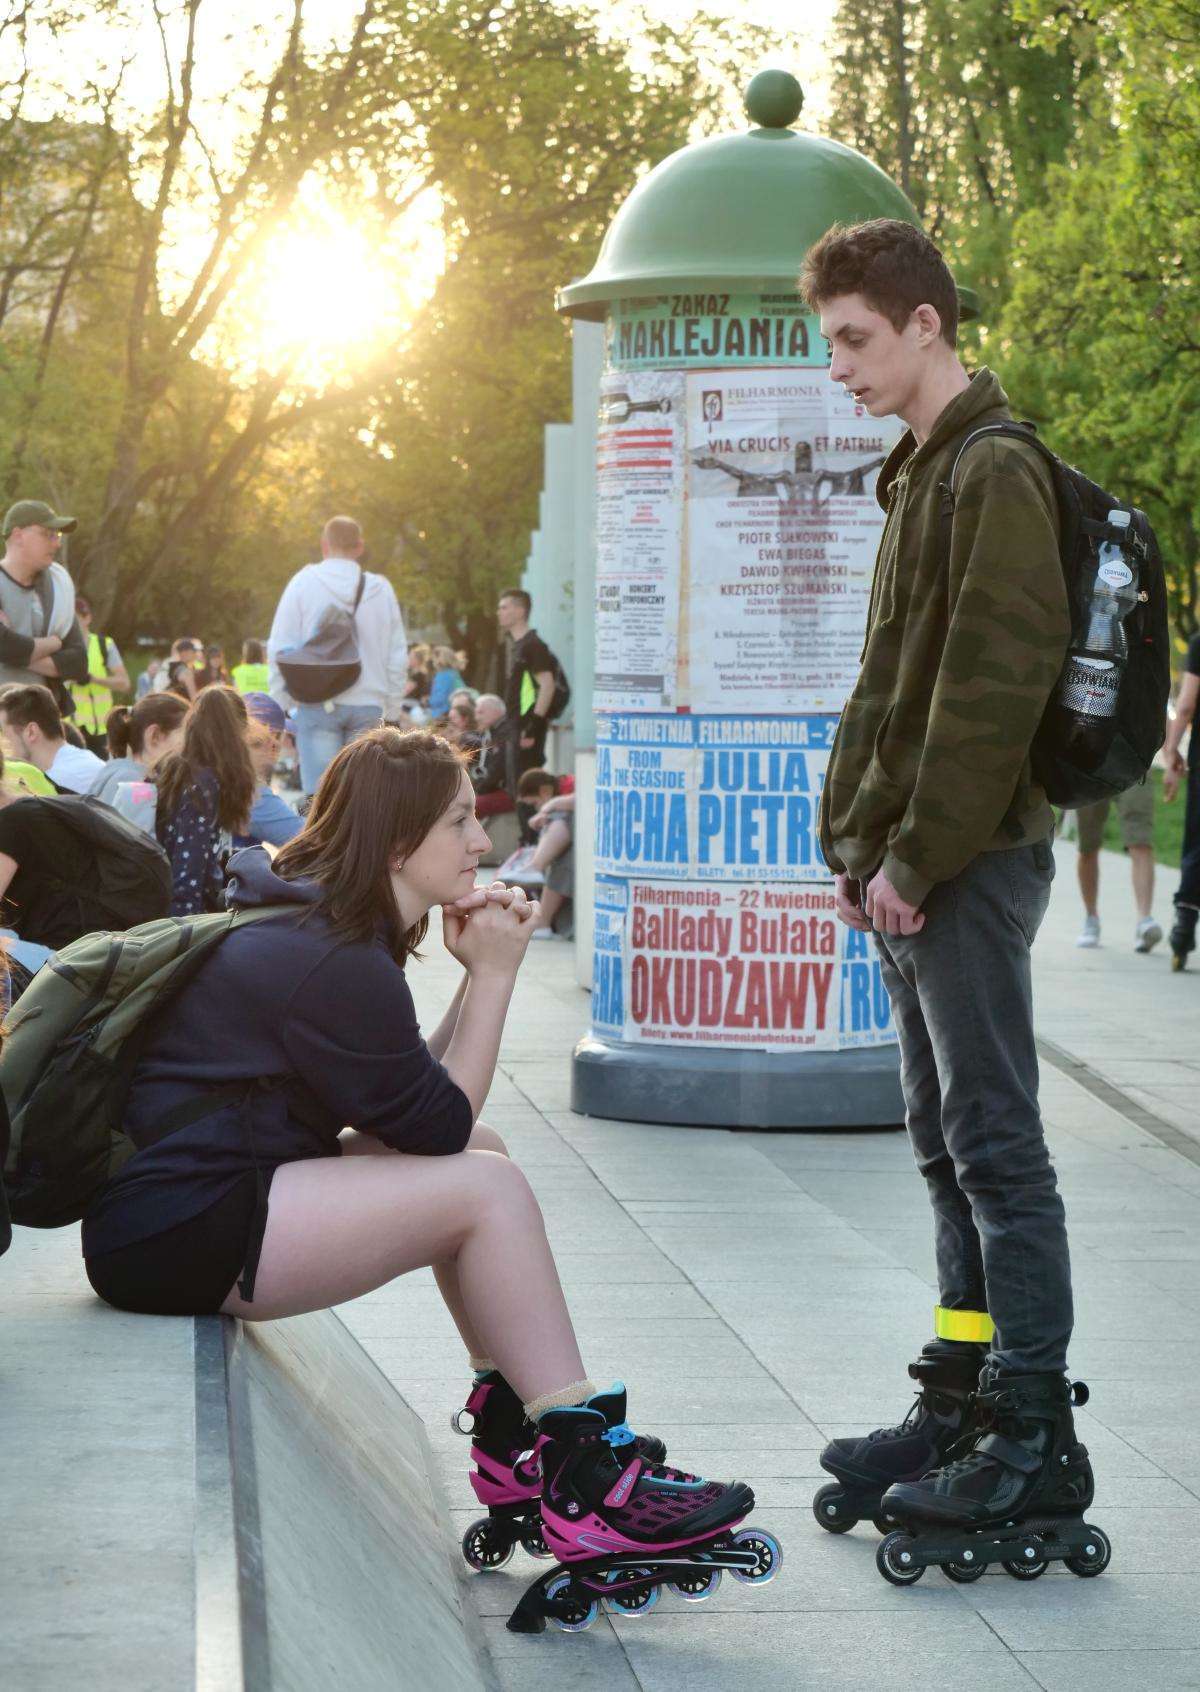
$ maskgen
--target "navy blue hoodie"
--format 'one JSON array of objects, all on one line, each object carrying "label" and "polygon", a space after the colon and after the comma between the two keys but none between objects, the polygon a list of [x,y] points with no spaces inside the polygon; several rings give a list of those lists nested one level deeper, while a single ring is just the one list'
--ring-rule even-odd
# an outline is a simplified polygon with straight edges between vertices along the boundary
[{"label": "navy blue hoodie", "polygon": [[[228,1193],[257,1164],[268,1179],[280,1163],[340,1154],[336,1136],[349,1125],[396,1149],[423,1155],[455,1154],[464,1148],[474,1125],[471,1102],[430,1053],[420,1033],[406,976],[381,939],[348,942],[314,914],[297,921],[319,895],[315,883],[286,881],[275,875],[265,851],[253,846],[232,856],[226,902],[238,908],[290,904],[296,911],[230,933],[165,1011],[134,1073],[123,1126],[140,1149],[94,1202],[83,1221],[83,1251],[88,1257],[121,1248],[190,1219]],[[153,1144],[154,1126],[183,1101],[240,1080],[270,1082]]]}]

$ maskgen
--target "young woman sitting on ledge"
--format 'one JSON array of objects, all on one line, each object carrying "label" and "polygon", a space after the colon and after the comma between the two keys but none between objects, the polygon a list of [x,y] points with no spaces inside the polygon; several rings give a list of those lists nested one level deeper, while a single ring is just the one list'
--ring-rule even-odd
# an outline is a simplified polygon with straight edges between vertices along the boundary
[{"label": "young woman sitting on ledge", "polygon": [[[102,1298],[123,1309],[155,1313],[218,1312],[258,1321],[334,1306],[428,1264],[477,1373],[468,1404],[474,1418],[473,1485],[512,1536],[536,1543],[541,1477],[512,1467],[539,1436],[562,1445],[577,1494],[619,1534],[665,1533],[678,1545],[726,1534],[753,1504],[748,1492],[645,1468],[664,1454],[660,1441],[638,1441],[639,1471],[617,1500],[608,1498],[631,1455],[622,1389],[601,1395],[587,1378],[536,1198],[498,1136],[481,1121],[517,972],[539,914],[519,889],[475,888],[476,867],[487,843],[460,754],[436,735],[378,727],[343,749],[323,775],[304,829],[270,863],[261,848],[246,848],[230,861],[229,904],[280,907],[280,914],[232,931],[163,1013],[134,1074],[125,1127],[139,1149],[92,1205],[82,1227],[88,1278]],[[404,972],[435,906],[442,906],[444,943],[465,973],[448,1009],[429,1040],[422,1039]],[[180,1103],[209,1092],[190,1122],[163,1136],[155,1130]],[[654,1507],[647,1516],[641,1493],[653,1487]]]}]

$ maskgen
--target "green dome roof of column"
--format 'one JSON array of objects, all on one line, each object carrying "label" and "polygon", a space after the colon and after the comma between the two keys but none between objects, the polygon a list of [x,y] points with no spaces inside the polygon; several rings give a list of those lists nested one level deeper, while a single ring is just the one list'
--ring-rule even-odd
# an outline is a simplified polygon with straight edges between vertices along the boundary
[{"label": "green dome roof of column", "polygon": [[[901,189],[867,157],[837,142],[789,128],[800,114],[804,96],[798,80],[783,70],[763,70],[751,80],[744,106],[755,127],[745,133],[718,137],[688,145],[665,158],[638,183],[613,218],[591,273],[560,290],[556,306],[564,315],[601,320],[609,302],[618,298],[721,289],[752,292],[794,289],[804,253],[835,223],[892,217],[920,225],[916,210]],[[963,317],[976,316],[975,295],[961,288]]]}]

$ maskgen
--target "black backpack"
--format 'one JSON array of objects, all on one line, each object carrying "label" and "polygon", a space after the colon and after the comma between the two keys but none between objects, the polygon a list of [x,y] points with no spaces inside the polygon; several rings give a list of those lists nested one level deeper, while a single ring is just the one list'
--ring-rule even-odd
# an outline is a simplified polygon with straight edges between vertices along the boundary
[{"label": "black backpack", "polygon": [[1083,768],[1066,743],[1062,714],[1056,707],[1057,683],[1031,746],[1031,770],[1053,804],[1069,809],[1113,798],[1145,779],[1164,737],[1170,682],[1168,603],[1162,558],[1153,528],[1143,512],[1100,487],[1056,455],[1038,436],[1034,423],[1006,420],[980,426],[963,439],[942,492],[940,545],[943,559],[949,561],[955,477],[963,455],[973,442],[988,436],[1005,435],[1035,446],[1050,468],[1060,517],[1060,555],[1072,618],[1071,647],[1082,640],[1087,625],[1089,590],[1102,540],[1119,538],[1106,521],[1114,508],[1131,512],[1131,525],[1121,538],[1136,562],[1139,590],[1137,609],[1126,619],[1128,659],[1121,674],[1116,709],[1106,726],[1110,737],[1099,761]]},{"label": "black backpack", "polygon": [[95,930],[123,930],[168,915],[173,892],[170,858],[154,840],[106,803],[91,796],[61,795],[24,798],[14,802],[37,843],[37,854],[19,867],[30,874],[28,909],[17,917],[22,938],[57,948]]},{"label": "black backpack", "polygon": [[571,699],[571,689],[564,670],[558,658],[554,656],[554,670],[555,686],[547,715],[548,721],[555,721],[562,715]]}]

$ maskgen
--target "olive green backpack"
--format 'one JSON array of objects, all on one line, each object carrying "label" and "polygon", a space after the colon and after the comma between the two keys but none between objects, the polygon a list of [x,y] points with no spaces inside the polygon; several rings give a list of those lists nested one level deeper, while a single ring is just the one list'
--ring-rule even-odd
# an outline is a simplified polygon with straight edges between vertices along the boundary
[{"label": "olive green backpack", "polygon": [[[10,1139],[3,1170],[4,1189],[13,1223],[50,1229],[77,1221],[104,1186],[138,1149],[123,1130],[124,1107],[133,1073],[158,1012],[164,1009],[229,933],[251,922],[297,912],[294,904],[179,918],[161,918],[122,932],[95,932],[81,937],[50,957],[9,1012],[0,1063],[0,1083],[10,1120]],[[248,1092],[257,1083],[241,1081],[209,1090],[181,1103],[156,1127],[157,1140]]]}]

